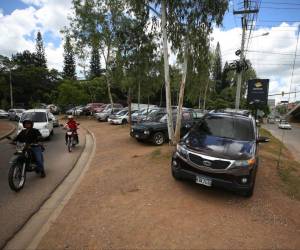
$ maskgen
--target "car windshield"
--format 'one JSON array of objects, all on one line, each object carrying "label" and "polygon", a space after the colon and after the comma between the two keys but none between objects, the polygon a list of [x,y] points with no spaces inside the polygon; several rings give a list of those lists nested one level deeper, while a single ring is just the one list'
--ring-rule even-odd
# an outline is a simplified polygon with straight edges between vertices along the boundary
[{"label": "car windshield", "polygon": [[46,113],[44,112],[30,112],[28,113],[23,113],[23,114],[21,118],[21,122],[25,120],[30,120],[34,122],[47,122]]},{"label": "car windshield", "polygon": [[23,113],[25,111],[21,110],[16,110],[16,113]]},{"label": "car windshield", "polygon": [[122,116],[126,114],[128,111],[126,110],[122,110],[118,112],[117,111],[116,115]]},{"label": "car windshield", "polygon": [[233,117],[215,116],[208,116],[198,124],[198,125],[195,129],[199,131],[203,135],[207,135],[225,138],[242,141],[251,141],[255,139],[254,132],[251,120],[240,118]]}]

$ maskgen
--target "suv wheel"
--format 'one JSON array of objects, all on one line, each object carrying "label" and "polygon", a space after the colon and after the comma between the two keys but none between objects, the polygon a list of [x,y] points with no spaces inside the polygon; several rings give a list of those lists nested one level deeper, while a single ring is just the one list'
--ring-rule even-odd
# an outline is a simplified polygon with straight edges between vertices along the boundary
[{"label": "suv wheel", "polygon": [[123,126],[125,124],[127,124],[127,120],[125,119],[123,119],[122,122]]},{"label": "suv wheel", "polygon": [[182,179],[181,175],[172,168],[171,169],[172,175],[175,180],[182,180]]},{"label": "suv wheel", "polygon": [[153,134],[152,139],[153,144],[157,146],[163,145],[164,141],[165,141],[164,134],[161,132],[157,132]]}]

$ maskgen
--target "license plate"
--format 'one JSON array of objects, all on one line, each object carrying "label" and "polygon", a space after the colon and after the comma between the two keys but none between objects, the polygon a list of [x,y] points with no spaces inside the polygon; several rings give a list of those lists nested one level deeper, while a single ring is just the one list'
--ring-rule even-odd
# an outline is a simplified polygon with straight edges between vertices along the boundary
[{"label": "license plate", "polygon": [[212,180],[208,178],[200,176],[196,176],[196,183],[201,185],[210,186],[208,187],[212,186]]},{"label": "license plate", "polygon": [[139,135],[135,135],[136,138],[139,138]]}]

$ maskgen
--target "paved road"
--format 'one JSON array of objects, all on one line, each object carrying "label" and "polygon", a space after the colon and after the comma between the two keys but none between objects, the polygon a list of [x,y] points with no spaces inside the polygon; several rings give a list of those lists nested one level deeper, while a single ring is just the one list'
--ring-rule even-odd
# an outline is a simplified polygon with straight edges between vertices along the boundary
[{"label": "paved road", "polygon": [[300,161],[300,127],[294,126],[293,125],[291,130],[286,130],[278,129],[278,125],[276,124],[265,124],[267,125],[263,125],[263,127],[269,130],[273,135],[274,136],[280,140],[282,140],[282,135],[283,137],[283,141],[284,143],[292,153],[296,160]]},{"label": "paved road", "polygon": [[50,142],[45,142],[46,151],[45,152],[45,168],[47,177],[43,180],[34,173],[28,173],[25,187],[18,194],[10,190],[7,179],[9,167],[8,163],[14,152],[14,146],[10,145],[7,140],[0,141],[0,223],[0,250],[5,243],[29,218],[34,212],[38,210],[41,205],[45,201],[74,165],[78,158],[85,142],[85,138],[83,130],[80,131],[80,145],[77,146],[72,153],[68,153],[64,141],[64,131],[60,128],[55,128],[54,133],[55,133]]}]

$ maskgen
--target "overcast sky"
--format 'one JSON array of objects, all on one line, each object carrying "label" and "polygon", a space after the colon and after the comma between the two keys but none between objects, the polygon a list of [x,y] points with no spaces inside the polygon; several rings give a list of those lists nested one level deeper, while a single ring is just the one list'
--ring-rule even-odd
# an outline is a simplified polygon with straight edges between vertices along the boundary
[{"label": "overcast sky", "polygon": [[[299,43],[297,54],[292,85],[291,80],[294,56],[296,49],[298,30],[300,23],[300,0],[262,0],[256,24],[256,29],[252,32],[246,56],[252,63],[260,78],[265,78],[270,79],[270,94],[277,93],[281,93],[281,91],[289,92],[290,86],[293,91],[300,91],[300,45]],[[49,68],[55,68],[61,71],[63,63],[63,56],[62,37],[59,31],[69,23],[67,17],[71,12],[71,0],[0,0],[0,54],[10,56],[14,53],[27,49],[34,52],[35,37],[38,30],[42,32],[45,45],[48,65]],[[238,59],[233,52],[240,48],[241,40],[241,25],[240,16],[233,16],[232,11],[240,7],[239,0],[230,1],[230,10],[226,13],[222,27],[214,28],[212,47],[214,47],[219,40],[221,48],[223,64],[227,61],[231,62]],[[277,96],[275,101],[288,100],[289,95],[283,97]],[[290,101],[294,101],[295,93],[290,96]],[[298,93],[295,99],[300,100],[300,93]],[[270,34],[266,36],[259,36],[267,32]]]}]

